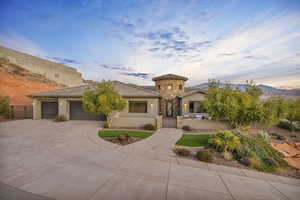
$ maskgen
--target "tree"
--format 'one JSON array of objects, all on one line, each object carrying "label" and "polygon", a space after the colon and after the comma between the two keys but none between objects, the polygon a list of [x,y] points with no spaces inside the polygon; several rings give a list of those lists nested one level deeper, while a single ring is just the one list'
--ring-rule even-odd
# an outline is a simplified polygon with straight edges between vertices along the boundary
[{"label": "tree", "polygon": [[96,114],[105,114],[107,119],[108,126],[112,125],[111,124],[111,113],[121,111],[126,107],[127,103],[114,88],[111,82],[109,81],[105,81],[103,80],[102,82],[93,87],[91,87],[85,91],[82,97],[83,105],[84,110],[91,113]]},{"label": "tree", "polygon": [[260,99],[259,98],[263,93],[261,89],[257,87],[255,83],[253,82],[255,81],[248,81],[247,79],[246,84],[246,90],[245,88],[246,93],[247,93],[252,96],[256,99]]},{"label": "tree", "polygon": [[0,116],[3,116],[9,113],[10,109],[9,108],[10,98],[8,96],[4,96],[0,95]]},{"label": "tree", "polygon": [[300,98],[296,99],[298,100],[287,100],[287,114],[286,118],[288,121],[290,125],[290,128],[292,132],[295,131],[295,123],[299,123],[300,125]]},{"label": "tree", "polygon": [[209,88],[206,94],[206,99],[204,102],[204,106],[210,116],[214,119],[226,121],[231,124],[232,127],[237,128],[243,126],[251,125],[251,124],[259,122],[261,119],[262,111],[259,104],[258,100],[254,97],[245,92],[232,88],[228,83],[225,87],[221,88],[214,82],[213,87],[209,87]]},{"label": "tree", "polygon": [[270,97],[270,98],[262,102],[262,104],[263,114],[261,119],[261,123],[266,125],[269,126],[276,124],[278,124],[282,119],[286,118],[289,109],[288,108],[288,104],[284,99],[277,97]]},{"label": "tree", "polygon": [[239,137],[234,134],[230,131],[222,131],[218,133],[213,137],[214,138],[209,139],[208,144],[211,145],[224,152],[224,157],[225,159],[229,159],[231,157],[228,155],[228,151],[232,151],[240,147],[241,144],[240,139]]}]

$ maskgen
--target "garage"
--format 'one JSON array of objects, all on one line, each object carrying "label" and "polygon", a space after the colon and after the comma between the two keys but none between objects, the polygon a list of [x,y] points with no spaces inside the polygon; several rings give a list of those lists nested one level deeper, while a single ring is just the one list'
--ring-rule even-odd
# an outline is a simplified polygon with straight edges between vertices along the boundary
[{"label": "garage", "polygon": [[54,119],[58,114],[58,102],[43,102],[41,103],[42,107],[42,119]]},{"label": "garage", "polygon": [[71,101],[70,104],[70,119],[73,120],[102,120],[102,121],[106,120],[106,118],[104,114],[92,114],[84,111],[84,109],[82,107],[82,102],[80,101]]}]

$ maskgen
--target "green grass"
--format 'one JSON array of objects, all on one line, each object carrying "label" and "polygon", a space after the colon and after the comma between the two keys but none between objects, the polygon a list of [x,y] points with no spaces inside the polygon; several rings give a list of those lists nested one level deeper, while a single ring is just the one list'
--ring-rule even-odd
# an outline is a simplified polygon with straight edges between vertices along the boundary
[{"label": "green grass", "polygon": [[115,137],[119,135],[122,135],[127,134],[132,137],[137,138],[142,138],[140,139],[146,138],[152,135],[154,133],[152,132],[146,131],[130,130],[100,130],[98,133],[99,137],[104,138],[108,138]]},{"label": "green grass", "polygon": [[209,138],[213,136],[215,134],[202,134],[198,135],[194,134],[184,134],[176,143],[176,145],[183,146],[196,147],[205,146],[207,143]]}]

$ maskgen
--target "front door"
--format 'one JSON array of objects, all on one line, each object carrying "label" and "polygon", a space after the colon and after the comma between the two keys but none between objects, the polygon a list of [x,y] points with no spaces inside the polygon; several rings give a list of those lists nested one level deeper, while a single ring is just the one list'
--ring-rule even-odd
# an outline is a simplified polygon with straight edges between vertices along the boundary
[{"label": "front door", "polygon": [[169,117],[173,117],[173,103],[171,101],[167,101],[166,108],[166,116]]}]

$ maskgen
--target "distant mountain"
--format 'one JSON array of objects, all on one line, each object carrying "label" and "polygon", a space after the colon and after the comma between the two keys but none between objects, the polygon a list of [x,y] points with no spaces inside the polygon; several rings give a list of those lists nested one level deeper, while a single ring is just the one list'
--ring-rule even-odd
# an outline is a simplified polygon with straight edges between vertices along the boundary
[{"label": "distant mountain", "polygon": [[[298,89],[290,89],[292,90],[281,89],[273,87],[266,85],[261,84],[256,86],[261,89],[263,92],[263,97],[261,98],[267,98],[271,96],[279,96],[285,98],[296,98],[300,97],[300,88]],[[237,87],[242,90],[245,90],[246,86],[246,84],[231,84],[232,87]],[[204,83],[197,85],[191,87],[193,88],[206,88],[208,87],[208,83]],[[223,87],[226,85],[223,83],[221,83],[221,87]]]}]

